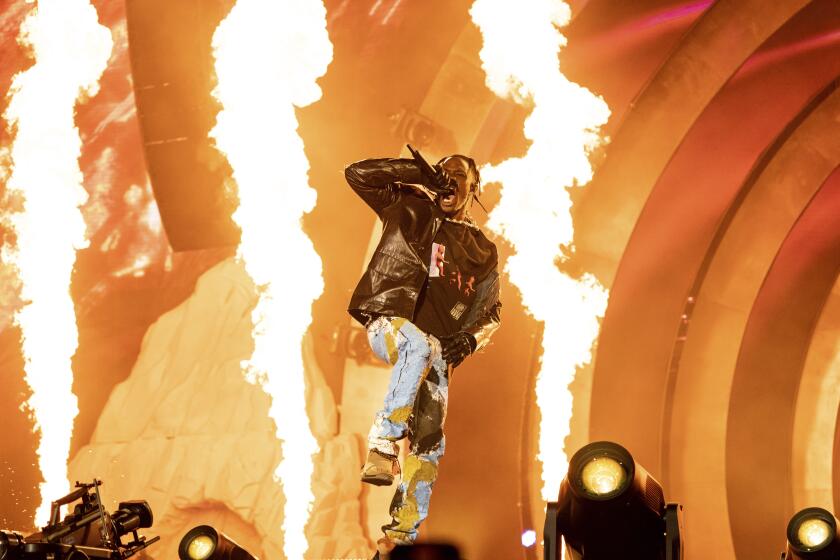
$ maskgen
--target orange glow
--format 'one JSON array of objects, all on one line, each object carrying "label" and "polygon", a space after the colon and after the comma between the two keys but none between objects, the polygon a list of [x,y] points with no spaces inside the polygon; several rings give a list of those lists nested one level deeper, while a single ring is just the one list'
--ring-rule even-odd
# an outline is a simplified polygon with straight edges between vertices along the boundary
[{"label": "orange glow", "polygon": [[586,184],[593,175],[587,154],[602,141],[598,131],[611,114],[604,100],[565,78],[559,70],[558,53],[567,41],[558,29],[568,23],[571,13],[567,4],[559,0],[530,0],[516,3],[491,0],[476,0],[469,12],[482,33],[484,42],[480,53],[488,87],[498,95],[533,107],[523,130],[530,143],[526,156],[481,169],[487,183],[501,183],[501,201],[490,214],[489,227],[509,241],[516,251],[504,267],[512,283],[519,288],[524,305],[535,318],[544,323],[543,353],[536,383],[536,398],[541,414],[538,458],[542,461],[543,499],[555,500],[569,461],[560,444],[569,434],[573,398],[568,388],[578,367],[590,362],[592,345],[599,331],[599,319],[606,309],[607,293],[589,274],[578,281],[561,272],[555,263],[562,258],[560,246],[570,247],[573,240],[572,202],[566,187]]},{"label": "orange glow", "polygon": [[78,337],[74,307],[69,288],[77,250],[87,245],[86,225],[79,208],[87,199],[78,162],[82,143],[74,121],[76,103],[95,95],[112,48],[112,39],[108,29],[99,24],[97,13],[87,0],[39,0],[20,27],[19,40],[31,50],[35,62],[29,69],[15,76],[10,90],[11,98],[4,117],[14,140],[11,150],[12,169],[6,185],[10,196],[21,205],[5,219],[17,239],[16,247],[4,246],[2,260],[15,268],[21,285],[21,299],[26,303],[14,316],[21,330],[26,380],[33,393],[27,404],[40,434],[38,461],[44,482],[40,484],[41,502],[35,514],[35,524],[42,525],[48,521],[50,501],[68,492],[67,463],[74,419],[78,411],[76,398],[71,389],[73,379],[71,359],[77,347]]},{"label": "orange glow", "polygon": [[313,455],[320,450],[310,429],[306,408],[302,340],[311,322],[311,304],[322,293],[321,260],[301,227],[301,217],[315,206],[316,192],[308,186],[308,165],[294,109],[315,102],[322,94],[315,80],[324,74],[332,58],[332,47],[326,31],[326,10],[320,0],[285,0],[281,2],[239,0],[216,30],[213,40],[218,86],[214,93],[224,107],[211,134],[219,150],[228,157],[238,189],[239,206],[233,217],[243,230],[238,256],[259,289],[259,300],[252,314],[255,349],[251,358],[243,364],[250,381],[259,383],[272,399],[270,410],[282,448],[282,459],[274,474],[282,484],[286,501],[283,524],[285,557],[301,560],[308,547],[304,532],[314,498],[310,483],[313,471]]}]

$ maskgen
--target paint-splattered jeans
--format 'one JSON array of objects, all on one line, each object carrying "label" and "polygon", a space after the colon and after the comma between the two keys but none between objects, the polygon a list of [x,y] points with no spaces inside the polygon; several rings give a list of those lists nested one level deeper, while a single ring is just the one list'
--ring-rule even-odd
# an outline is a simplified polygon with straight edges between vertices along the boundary
[{"label": "paint-splattered jeans", "polygon": [[392,522],[382,527],[386,536],[399,543],[411,543],[416,538],[419,525],[427,516],[432,488],[437,475],[439,461],[446,449],[443,431],[448,395],[448,380],[447,365],[442,357],[440,343],[436,338],[423,332],[407,319],[394,317],[379,317],[370,324],[367,329],[370,346],[378,357],[393,367],[383,409],[377,412],[368,437],[369,447],[387,455],[397,456],[396,441],[408,436],[410,444],[401,479],[390,507]]}]

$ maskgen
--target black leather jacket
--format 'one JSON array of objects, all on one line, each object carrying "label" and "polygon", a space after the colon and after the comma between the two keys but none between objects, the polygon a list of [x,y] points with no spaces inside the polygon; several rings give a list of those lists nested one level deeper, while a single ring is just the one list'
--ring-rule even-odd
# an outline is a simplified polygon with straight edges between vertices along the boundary
[{"label": "black leather jacket", "polygon": [[[431,199],[405,184],[425,184],[427,180],[412,159],[372,159],[351,164],[345,170],[345,176],[350,186],[377,214],[383,222],[382,236],[365,272],[354,291],[349,307],[350,314],[364,325],[367,315],[388,315],[413,319],[418,296],[426,281],[434,237],[446,216]],[[476,287],[476,297],[465,317],[462,330],[471,334],[480,348],[488,343],[490,335],[498,328],[500,320],[499,281],[496,261],[492,270]],[[479,231],[479,235],[491,246],[490,241]]]}]

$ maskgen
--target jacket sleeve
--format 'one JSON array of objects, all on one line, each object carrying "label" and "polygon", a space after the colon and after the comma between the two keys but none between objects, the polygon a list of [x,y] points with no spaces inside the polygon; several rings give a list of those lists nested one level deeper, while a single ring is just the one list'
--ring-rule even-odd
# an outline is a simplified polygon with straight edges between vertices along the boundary
[{"label": "jacket sleeve", "polygon": [[417,184],[424,184],[426,180],[416,163],[411,159],[369,159],[350,164],[345,169],[345,177],[351,188],[378,214],[387,207],[395,202],[400,196],[400,183]]},{"label": "jacket sleeve", "polygon": [[476,291],[478,295],[471,308],[465,320],[462,330],[473,336],[476,342],[476,351],[482,348],[488,344],[491,336],[500,326],[500,319],[501,303],[499,299],[499,277],[495,268],[479,285]]}]

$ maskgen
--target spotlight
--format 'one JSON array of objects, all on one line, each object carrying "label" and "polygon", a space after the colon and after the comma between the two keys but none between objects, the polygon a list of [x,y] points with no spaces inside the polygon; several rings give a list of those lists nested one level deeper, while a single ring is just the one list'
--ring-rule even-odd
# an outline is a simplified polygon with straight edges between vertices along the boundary
[{"label": "spotlight", "polygon": [[603,499],[617,493],[625,487],[628,473],[620,462],[610,456],[604,455],[594,458],[583,466],[580,475],[581,488],[592,497]]},{"label": "spotlight", "polygon": [[180,560],[258,560],[254,556],[240,546],[228,536],[208,525],[200,525],[187,532],[179,543],[178,553]]},{"label": "spotlight", "polygon": [[830,511],[816,507],[812,507],[801,510],[792,517],[787,528],[787,551],[782,555],[783,560],[804,559],[812,560],[835,559],[840,558],[840,542],[837,531],[837,521]]},{"label": "spotlight", "polygon": [[571,459],[567,475],[560,487],[558,501],[548,503],[544,533],[544,560],[556,560],[560,558],[561,535],[565,542],[569,559],[597,560],[620,558],[634,558],[656,560],[680,560],[682,556],[682,531],[681,506],[677,504],[666,504],[661,486],[641,465],[637,464],[626,449],[615,443],[603,441],[589,444],[580,449]]}]

